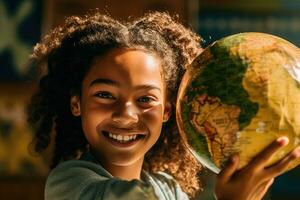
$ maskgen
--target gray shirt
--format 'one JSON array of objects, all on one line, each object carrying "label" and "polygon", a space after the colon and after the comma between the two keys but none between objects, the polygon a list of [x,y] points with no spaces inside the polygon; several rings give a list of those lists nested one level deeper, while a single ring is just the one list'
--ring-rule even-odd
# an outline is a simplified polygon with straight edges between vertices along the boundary
[{"label": "gray shirt", "polygon": [[137,180],[127,181],[114,177],[100,165],[91,161],[81,160],[71,160],[60,163],[56,168],[52,170],[47,179],[45,190],[45,200],[117,200],[123,200],[127,199],[132,200],[148,199],[153,200],[187,200],[188,196],[183,192],[178,184],[171,176],[163,172],[152,174],[142,171],[141,178],[143,180]]}]

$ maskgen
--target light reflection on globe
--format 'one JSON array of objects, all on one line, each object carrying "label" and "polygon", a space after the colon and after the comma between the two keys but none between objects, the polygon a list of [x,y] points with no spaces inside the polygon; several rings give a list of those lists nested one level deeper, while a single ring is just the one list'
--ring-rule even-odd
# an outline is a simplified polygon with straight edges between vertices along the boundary
[{"label": "light reflection on globe", "polygon": [[[239,33],[217,41],[205,49],[193,62],[186,72],[181,83],[177,101],[176,117],[180,133],[186,144],[198,161],[211,170],[218,173],[232,153],[239,153],[241,160],[239,168],[243,167],[256,155],[269,144],[278,137],[284,135],[289,137],[290,143],[279,151],[270,161],[267,165],[272,165],[300,144],[300,50],[295,46],[287,41],[272,35],[260,33]],[[300,158],[289,166],[289,170],[300,163]]]}]

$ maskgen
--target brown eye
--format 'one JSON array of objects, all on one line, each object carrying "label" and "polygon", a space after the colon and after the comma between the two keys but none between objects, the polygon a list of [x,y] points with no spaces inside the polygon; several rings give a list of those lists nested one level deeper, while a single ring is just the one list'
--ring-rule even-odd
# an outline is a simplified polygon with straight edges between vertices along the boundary
[{"label": "brown eye", "polygon": [[150,97],[144,96],[146,97],[140,97],[138,100],[138,102],[143,103],[152,103],[150,102],[154,101],[154,99]]},{"label": "brown eye", "polygon": [[114,99],[112,100],[117,99],[109,92],[105,91],[101,91],[101,92],[96,93],[94,96],[105,99]]}]

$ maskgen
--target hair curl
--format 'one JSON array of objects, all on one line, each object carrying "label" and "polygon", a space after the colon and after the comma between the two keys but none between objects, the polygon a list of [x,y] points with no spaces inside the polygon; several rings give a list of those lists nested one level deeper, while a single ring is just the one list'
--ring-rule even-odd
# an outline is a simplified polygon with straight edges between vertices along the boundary
[{"label": "hair curl", "polygon": [[[70,108],[70,97],[75,94],[80,95],[82,82],[94,59],[114,48],[124,48],[145,50],[155,54],[162,60],[163,76],[166,82],[168,96],[171,101],[174,111],[178,88],[185,69],[202,50],[199,36],[179,23],[166,13],[155,12],[147,14],[139,19],[122,23],[110,17],[96,13],[80,17],[74,16],[67,18],[64,25],[55,29],[44,37],[42,41],[35,46],[31,59],[37,66],[46,67],[46,72],[39,81],[39,89],[32,99],[27,109],[28,115],[28,122],[35,128],[34,150],[41,153],[49,146],[53,126],[55,130],[55,145],[51,168],[55,167],[60,161],[78,157],[78,153],[87,151],[87,142],[82,131],[81,119],[72,115]],[[158,141],[146,155],[143,168],[151,172],[160,171],[165,171],[171,174],[180,184],[184,191],[192,197],[199,188],[199,181],[196,175],[200,169],[200,165],[185,147],[177,129],[174,112],[173,111],[168,122],[163,124],[162,132]]]}]

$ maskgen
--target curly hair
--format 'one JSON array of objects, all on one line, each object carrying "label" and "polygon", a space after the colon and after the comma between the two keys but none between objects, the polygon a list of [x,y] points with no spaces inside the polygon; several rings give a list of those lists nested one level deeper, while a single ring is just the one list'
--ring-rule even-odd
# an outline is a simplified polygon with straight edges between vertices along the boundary
[{"label": "curly hair", "polygon": [[[81,83],[96,57],[103,55],[113,48],[124,48],[144,50],[155,54],[161,59],[163,75],[167,88],[167,93],[174,109],[179,85],[185,69],[202,50],[200,45],[201,39],[197,34],[185,27],[167,13],[154,12],[149,13],[138,19],[126,22],[121,22],[96,12],[88,14],[83,17],[74,16],[67,18],[64,25],[56,28],[42,39],[34,48],[31,60],[45,72],[40,79],[38,92],[32,97],[27,109],[28,121],[36,132],[34,140],[34,151],[41,153],[48,148],[52,135],[55,134],[55,143],[54,152],[50,168],[54,168],[61,160],[75,159],[79,157],[79,154],[88,150],[88,143],[84,136],[81,125],[81,119],[72,115],[70,107],[70,99],[73,94],[81,95]],[[168,122],[163,124],[162,131],[159,139],[146,155],[143,168],[151,172],[165,171],[171,174],[179,183],[184,191],[193,196],[200,187],[200,183],[196,175],[201,169],[200,165],[185,147],[177,129],[174,111],[171,116]]]}]

